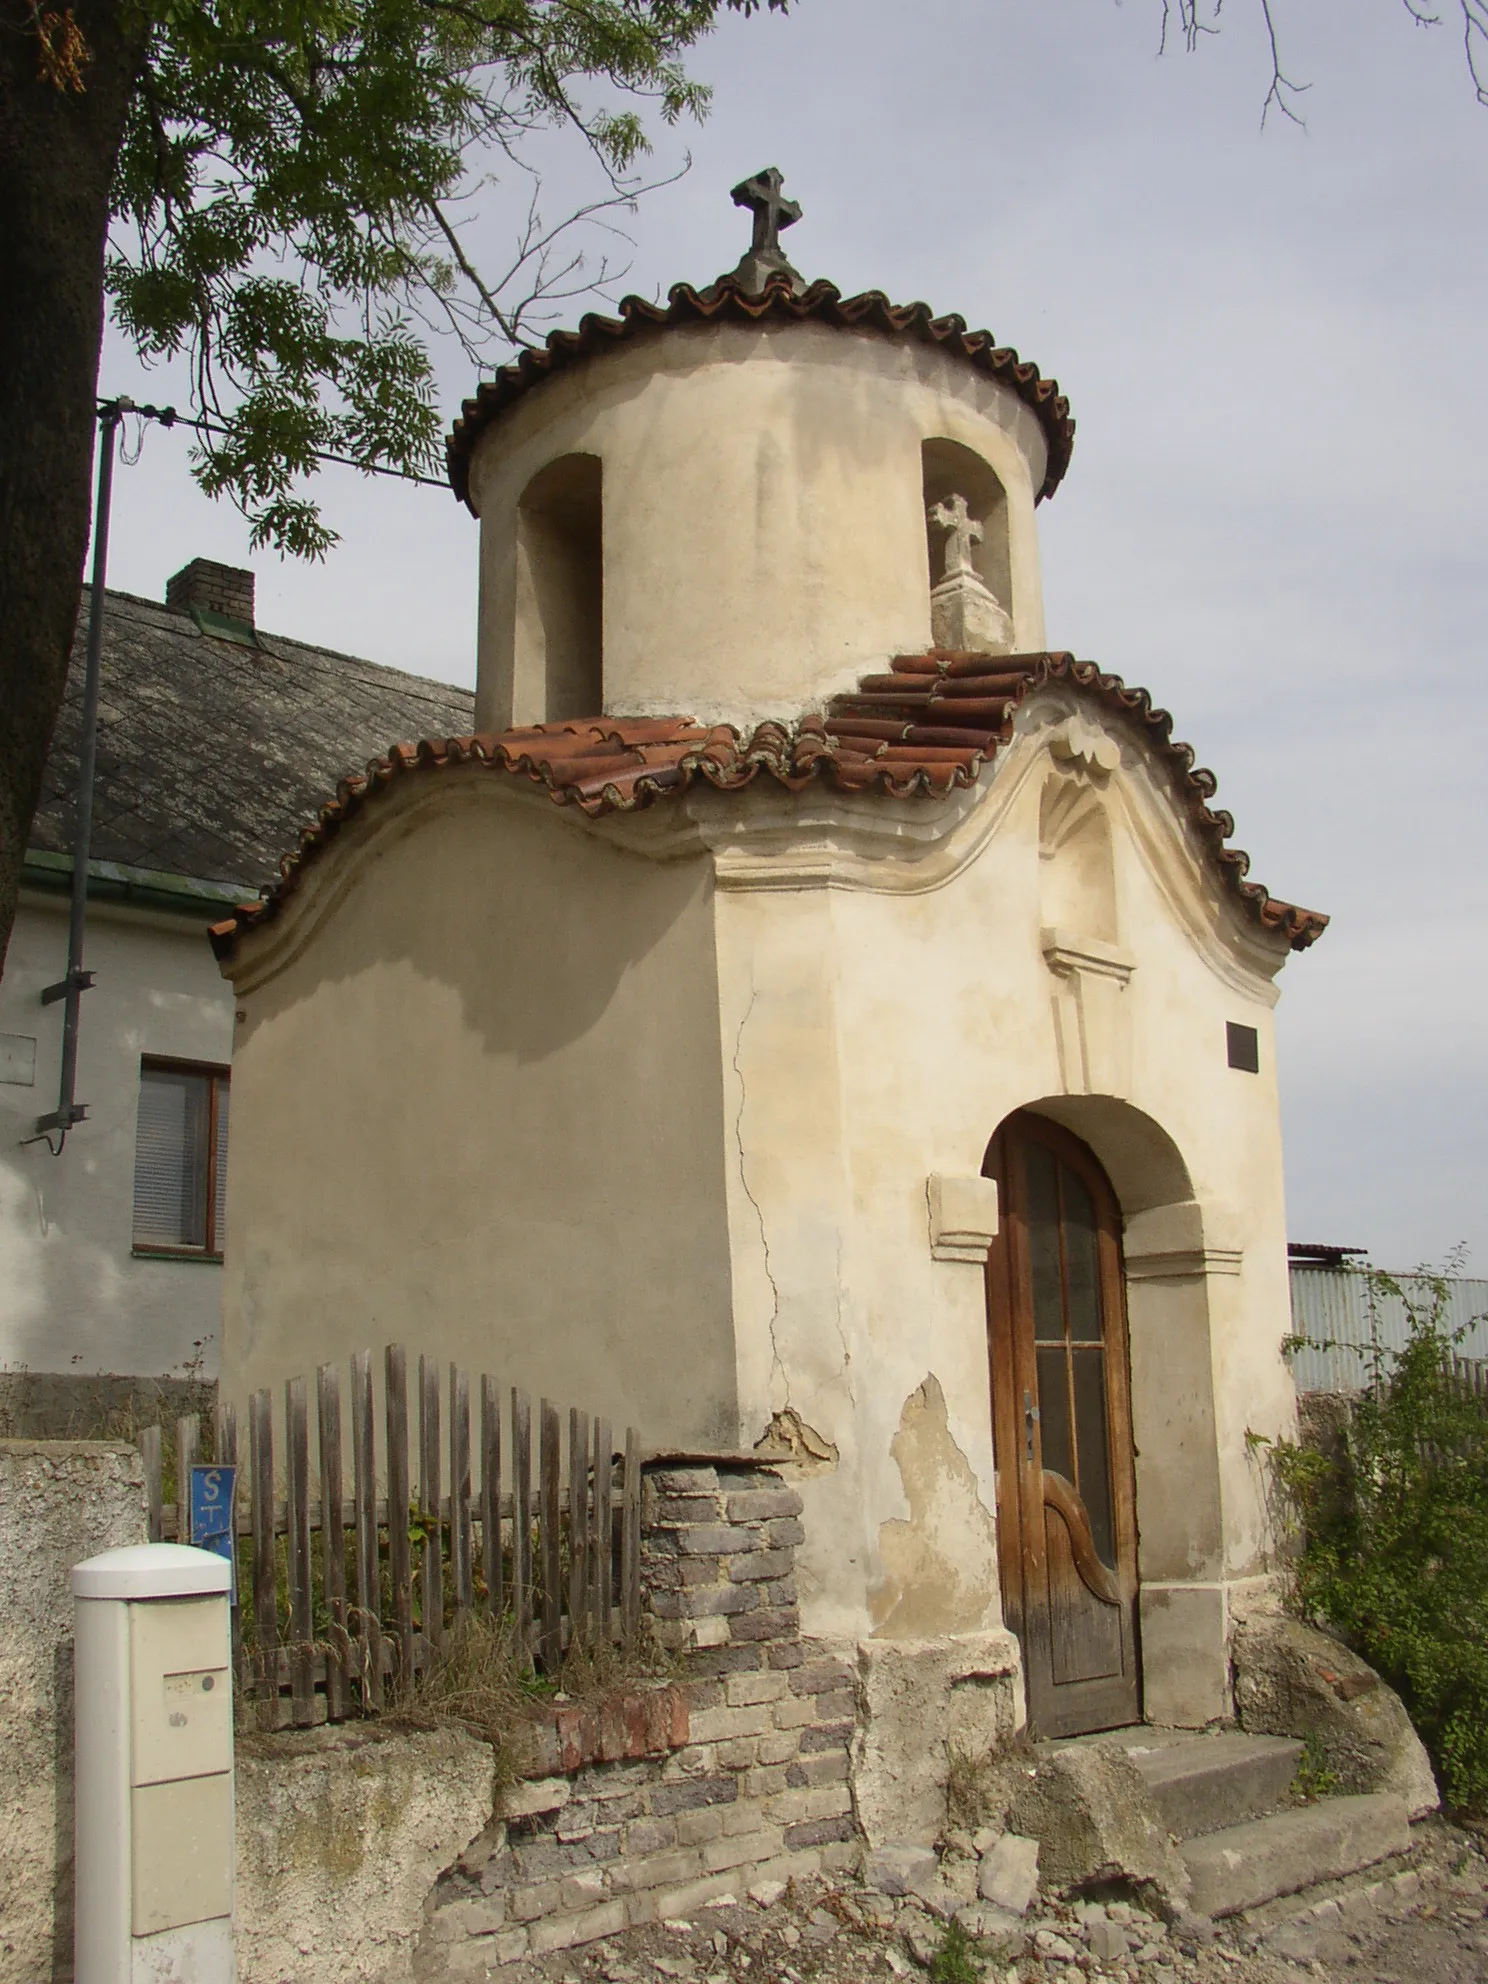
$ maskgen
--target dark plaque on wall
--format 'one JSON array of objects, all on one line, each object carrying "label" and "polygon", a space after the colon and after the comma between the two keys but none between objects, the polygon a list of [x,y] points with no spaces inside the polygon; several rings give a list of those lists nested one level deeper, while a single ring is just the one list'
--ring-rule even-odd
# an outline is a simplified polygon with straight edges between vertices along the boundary
[{"label": "dark plaque on wall", "polygon": [[1259,1073],[1258,1030],[1253,1027],[1231,1022],[1226,1025],[1228,1065],[1232,1068],[1251,1073]]}]

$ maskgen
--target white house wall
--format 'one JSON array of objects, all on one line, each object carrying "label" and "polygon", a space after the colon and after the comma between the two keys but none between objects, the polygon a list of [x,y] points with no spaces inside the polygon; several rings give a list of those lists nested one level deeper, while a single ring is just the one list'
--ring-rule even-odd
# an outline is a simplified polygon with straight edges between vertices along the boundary
[{"label": "white house wall", "polygon": [[201,923],[94,902],[89,907],[85,962],[97,982],[82,996],[76,1095],[90,1110],[56,1158],[36,1136],[36,1118],[57,1108],[63,1005],[40,1003],[40,991],[66,973],[68,914],[66,899],[28,893],[22,899],[0,983],[0,1032],[36,1041],[34,1086],[0,1082],[0,1367],[11,1371],[158,1376],[181,1373],[188,1365],[214,1376],[219,1352],[222,1268],[212,1262],[135,1257],[132,1253],[134,1151],[141,1054],[228,1063],[231,1056],[234,998],[218,972]]}]

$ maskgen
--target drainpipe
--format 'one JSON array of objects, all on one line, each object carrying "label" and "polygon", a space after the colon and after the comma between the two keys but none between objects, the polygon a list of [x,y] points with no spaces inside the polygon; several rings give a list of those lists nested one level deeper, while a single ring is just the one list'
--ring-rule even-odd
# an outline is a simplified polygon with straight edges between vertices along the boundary
[{"label": "drainpipe", "polygon": [[81,729],[67,967],[65,978],[41,991],[42,1004],[65,1000],[58,1108],[37,1120],[37,1136],[60,1132],[53,1154],[59,1156],[70,1128],[87,1118],[87,1105],[75,1101],[80,994],[93,985],[93,975],[82,968],[95,775],[111,489],[118,431],[126,414],[134,411],[170,426],[175,421],[174,409],[137,408],[132,400],[124,396],[100,404],[97,415],[101,432],[84,696]]}]

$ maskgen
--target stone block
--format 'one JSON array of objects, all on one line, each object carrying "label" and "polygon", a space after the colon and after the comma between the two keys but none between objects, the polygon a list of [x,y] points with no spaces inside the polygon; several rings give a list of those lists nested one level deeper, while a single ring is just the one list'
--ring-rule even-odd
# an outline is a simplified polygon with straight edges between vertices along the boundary
[{"label": "stone block", "polygon": [[980,1633],[921,1640],[866,1640],[859,1642],[856,1699],[845,1692],[819,1700],[811,1720],[816,1724],[862,1717],[854,1738],[854,1789],[859,1820],[870,1847],[906,1837],[930,1842],[940,1834],[946,1820],[947,1756],[951,1747],[980,1756],[1007,1739],[1019,1724],[1022,1710],[1019,1645],[1009,1632]]},{"label": "stone block", "polygon": [[782,1851],[785,1841],[780,1828],[763,1828],[751,1832],[714,1841],[703,1849],[704,1866],[710,1871],[727,1869],[770,1860]]},{"label": "stone block", "polygon": [[677,1548],[679,1553],[687,1555],[728,1556],[749,1551],[755,1542],[755,1535],[750,1529],[734,1525],[718,1524],[704,1524],[677,1532]]},{"label": "stone block", "polygon": [[980,1859],[976,1890],[982,1900],[1020,1916],[1026,1913],[1038,1891],[1039,1844],[1037,1840],[1006,1832]]},{"label": "stone block", "polygon": [[526,1924],[552,1913],[561,1906],[562,1890],[560,1881],[554,1881],[514,1887],[510,1892],[508,1900],[508,1914],[514,1922]]},{"label": "stone block", "polygon": [[678,1820],[649,1818],[638,1819],[626,1828],[623,1839],[623,1854],[625,1858],[640,1857],[669,1848],[678,1841]]},{"label": "stone block", "polygon": [[[848,1820],[852,1832],[835,1841],[823,1841],[820,1850],[820,1864],[825,1873],[856,1873],[861,1863],[863,1848],[855,1826]],[[831,1822],[812,1822],[810,1829],[814,1830],[817,1825],[824,1825]]]},{"label": "stone block", "polygon": [[800,1751],[805,1754],[849,1747],[854,1734],[854,1723],[848,1719],[802,1729],[800,1740]]},{"label": "stone block", "polygon": [[745,1774],[743,1782],[745,1795],[751,1799],[771,1796],[790,1789],[789,1774],[789,1763],[777,1765],[756,1767]]},{"label": "stone block", "polygon": [[1130,1952],[1130,1940],[1125,1929],[1121,1925],[1106,1918],[1098,1918],[1087,1923],[1087,1939],[1092,1954],[1103,1964],[1112,1965],[1125,1961]]},{"label": "stone block", "polygon": [[801,1667],[790,1675],[789,1683],[791,1692],[797,1696],[806,1695],[829,1694],[854,1687],[854,1677],[851,1670],[841,1661],[815,1663]]},{"label": "stone block", "polygon": [[684,1496],[657,1495],[646,1511],[648,1525],[673,1525],[692,1526],[718,1522],[722,1516],[721,1499],[717,1491],[703,1494]]},{"label": "stone block", "polygon": [[1326,1880],[1340,1878],[1382,1859],[1409,1851],[1410,1833],[1406,1803],[1395,1794],[1342,1796],[1276,1814],[1186,1842],[1182,1850],[1192,1882],[1192,1908],[1208,1916],[1228,1915]]},{"label": "stone block", "polygon": [[787,1784],[792,1787],[811,1787],[846,1782],[849,1776],[849,1759],[846,1750],[841,1748],[800,1759],[787,1767]]},{"label": "stone block", "polygon": [[657,1786],[652,1798],[652,1810],[655,1815],[662,1816],[703,1808],[710,1805],[733,1802],[738,1796],[738,1781],[734,1776],[712,1775],[707,1777]]},{"label": "stone block", "polygon": [[[799,1615],[794,1607],[788,1610],[762,1609],[730,1616],[730,1634],[733,1639],[755,1641],[793,1637],[799,1632]],[[755,1590],[759,1588],[745,1585],[734,1588],[740,1590]]]},{"label": "stone block", "polygon": [[812,1697],[791,1697],[781,1698],[771,1706],[771,1718],[775,1727],[781,1729],[794,1729],[807,1727],[819,1720],[816,1703]]},{"label": "stone block", "polygon": [[785,1845],[792,1851],[816,1847],[827,1847],[835,1843],[856,1842],[857,1836],[855,1824],[850,1812],[831,1817],[804,1821],[787,1827],[785,1831]]},{"label": "stone block", "polygon": [[798,1732],[793,1729],[768,1731],[758,1739],[756,1762],[765,1767],[788,1763],[807,1748],[805,1737],[819,1733],[809,1730]]},{"label": "stone block", "polygon": [[1216,1584],[1143,1583],[1139,1593],[1144,1679],[1144,1707],[1149,1720],[1166,1726],[1198,1729],[1232,1715],[1229,1662],[1226,1647],[1228,1616],[1224,1589]]},{"label": "stone block", "polygon": [[765,1649],[759,1645],[726,1643],[698,1651],[689,1659],[688,1672],[693,1675],[720,1678],[736,1674],[758,1672],[764,1667]]},{"label": "stone block", "polygon": [[1124,1750],[1106,1745],[1070,1745],[1052,1749],[1040,1758],[1031,1775],[1025,1758],[1009,1757],[1003,1765],[1009,1831],[1040,1842],[1040,1871],[1046,1884],[1057,1889],[1111,1882],[1151,1887],[1171,1904],[1187,1900],[1188,1874],[1171,1837],[1157,1821],[1142,1779]]},{"label": "stone block", "polygon": [[1365,1662],[1336,1640],[1296,1620],[1280,1615],[1262,1615],[1236,1628],[1231,1648],[1236,1678],[1236,1707],[1245,1730],[1303,1739],[1346,1794],[1390,1793],[1402,1798],[1412,1818],[1436,1809],[1438,1796],[1430,1762],[1399,1698]]},{"label": "stone block", "polygon": [[616,1900],[577,1914],[566,1914],[534,1924],[528,1929],[528,1954],[537,1957],[621,1932],[628,1926],[624,1901]]},{"label": "stone block", "polygon": [[681,1846],[696,1846],[720,1836],[723,1832],[725,1815],[733,1810],[733,1806],[710,1806],[701,1810],[681,1813],[675,1822],[677,1841]]},{"label": "stone block", "polygon": [[727,1515],[731,1523],[751,1523],[773,1518],[795,1518],[801,1515],[803,1503],[796,1490],[783,1487],[749,1489],[729,1493],[727,1497]]},{"label": "stone block", "polygon": [[790,1692],[787,1676],[778,1673],[755,1671],[731,1675],[725,1683],[726,1698],[731,1706],[744,1707],[778,1700]]},{"label": "stone block", "polygon": [[938,1856],[929,1845],[911,1841],[898,1841],[872,1848],[865,1856],[862,1873],[863,1883],[873,1892],[894,1897],[924,1894],[932,1888],[938,1875]]},{"label": "stone block", "polygon": [[507,1788],[502,1801],[502,1816],[508,1819],[519,1819],[556,1812],[568,1804],[573,1794],[572,1782],[566,1777],[549,1777],[519,1782]]},{"label": "stone block", "polygon": [[851,1801],[847,1786],[843,1784],[811,1788],[791,1788],[766,1799],[765,1809],[769,1817],[777,1823],[786,1824],[822,1817],[834,1816],[850,1808]]},{"label": "stone block", "polygon": [[655,1888],[686,1880],[700,1871],[702,1864],[698,1849],[678,1847],[663,1853],[621,1861],[610,1872],[610,1888],[617,1893],[642,1888]]},{"label": "stone block", "polygon": [[758,1739],[750,1736],[721,1743],[715,1746],[715,1757],[717,1765],[722,1769],[734,1771],[744,1771],[756,1764],[758,1749]]},{"label": "stone block", "polygon": [[719,1484],[717,1468],[707,1465],[684,1466],[649,1469],[644,1479],[649,1501],[652,1492],[660,1496],[674,1495],[695,1496],[717,1491]]},{"label": "stone block", "polygon": [[598,1905],[608,1892],[604,1870],[596,1866],[568,1876],[561,1884],[561,1908],[569,1911],[582,1910]]},{"label": "stone block", "polygon": [[796,1519],[781,1519],[768,1522],[763,1527],[762,1541],[768,1548],[796,1548],[804,1544],[806,1538],[804,1525]]},{"label": "stone block", "polygon": [[726,1870],[710,1874],[676,1887],[654,1891],[654,1915],[664,1920],[686,1918],[712,1900],[737,1891],[737,1877]]},{"label": "stone block", "polygon": [[816,1650],[814,1643],[797,1640],[776,1645],[763,1650],[765,1661],[770,1669],[778,1671],[788,1671],[807,1664],[814,1657]]},{"label": "stone block", "polygon": [[735,1582],[760,1582],[791,1579],[794,1568],[794,1551],[787,1549],[763,1549],[750,1551],[727,1559],[728,1577]]},{"label": "stone block", "polygon": [[757,1736],[771,1727],[769,1704],[760,1704],[738,1708],[721,1707],[697,1712],[691,1718],[692,1739],[699,1743],[714,1743],[749,1736]]}]

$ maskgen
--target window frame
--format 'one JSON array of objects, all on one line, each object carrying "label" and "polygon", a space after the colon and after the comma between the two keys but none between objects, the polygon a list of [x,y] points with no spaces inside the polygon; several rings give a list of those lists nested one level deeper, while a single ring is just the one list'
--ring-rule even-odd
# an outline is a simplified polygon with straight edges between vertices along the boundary
[{"label": "window frame", "polygon": [[[221,1265],[225,1256],[216,1231],[217,1212],[219,1098],[222,1087],[231,1090],[231,1065],[186,1057],[144,1052],[139,1055],[138,1075],[141,1093],[147,1071],[203,1076],[208,1082],[208,1105],[205,1220],[206,1244],[202,1247],[136,1240],[133,1233],[134,1207],[133,1185],[131,1192],[131,1254],[135,1258],[185,1260]],[[138,1148],[138,1118],[135,1143]]]}]

